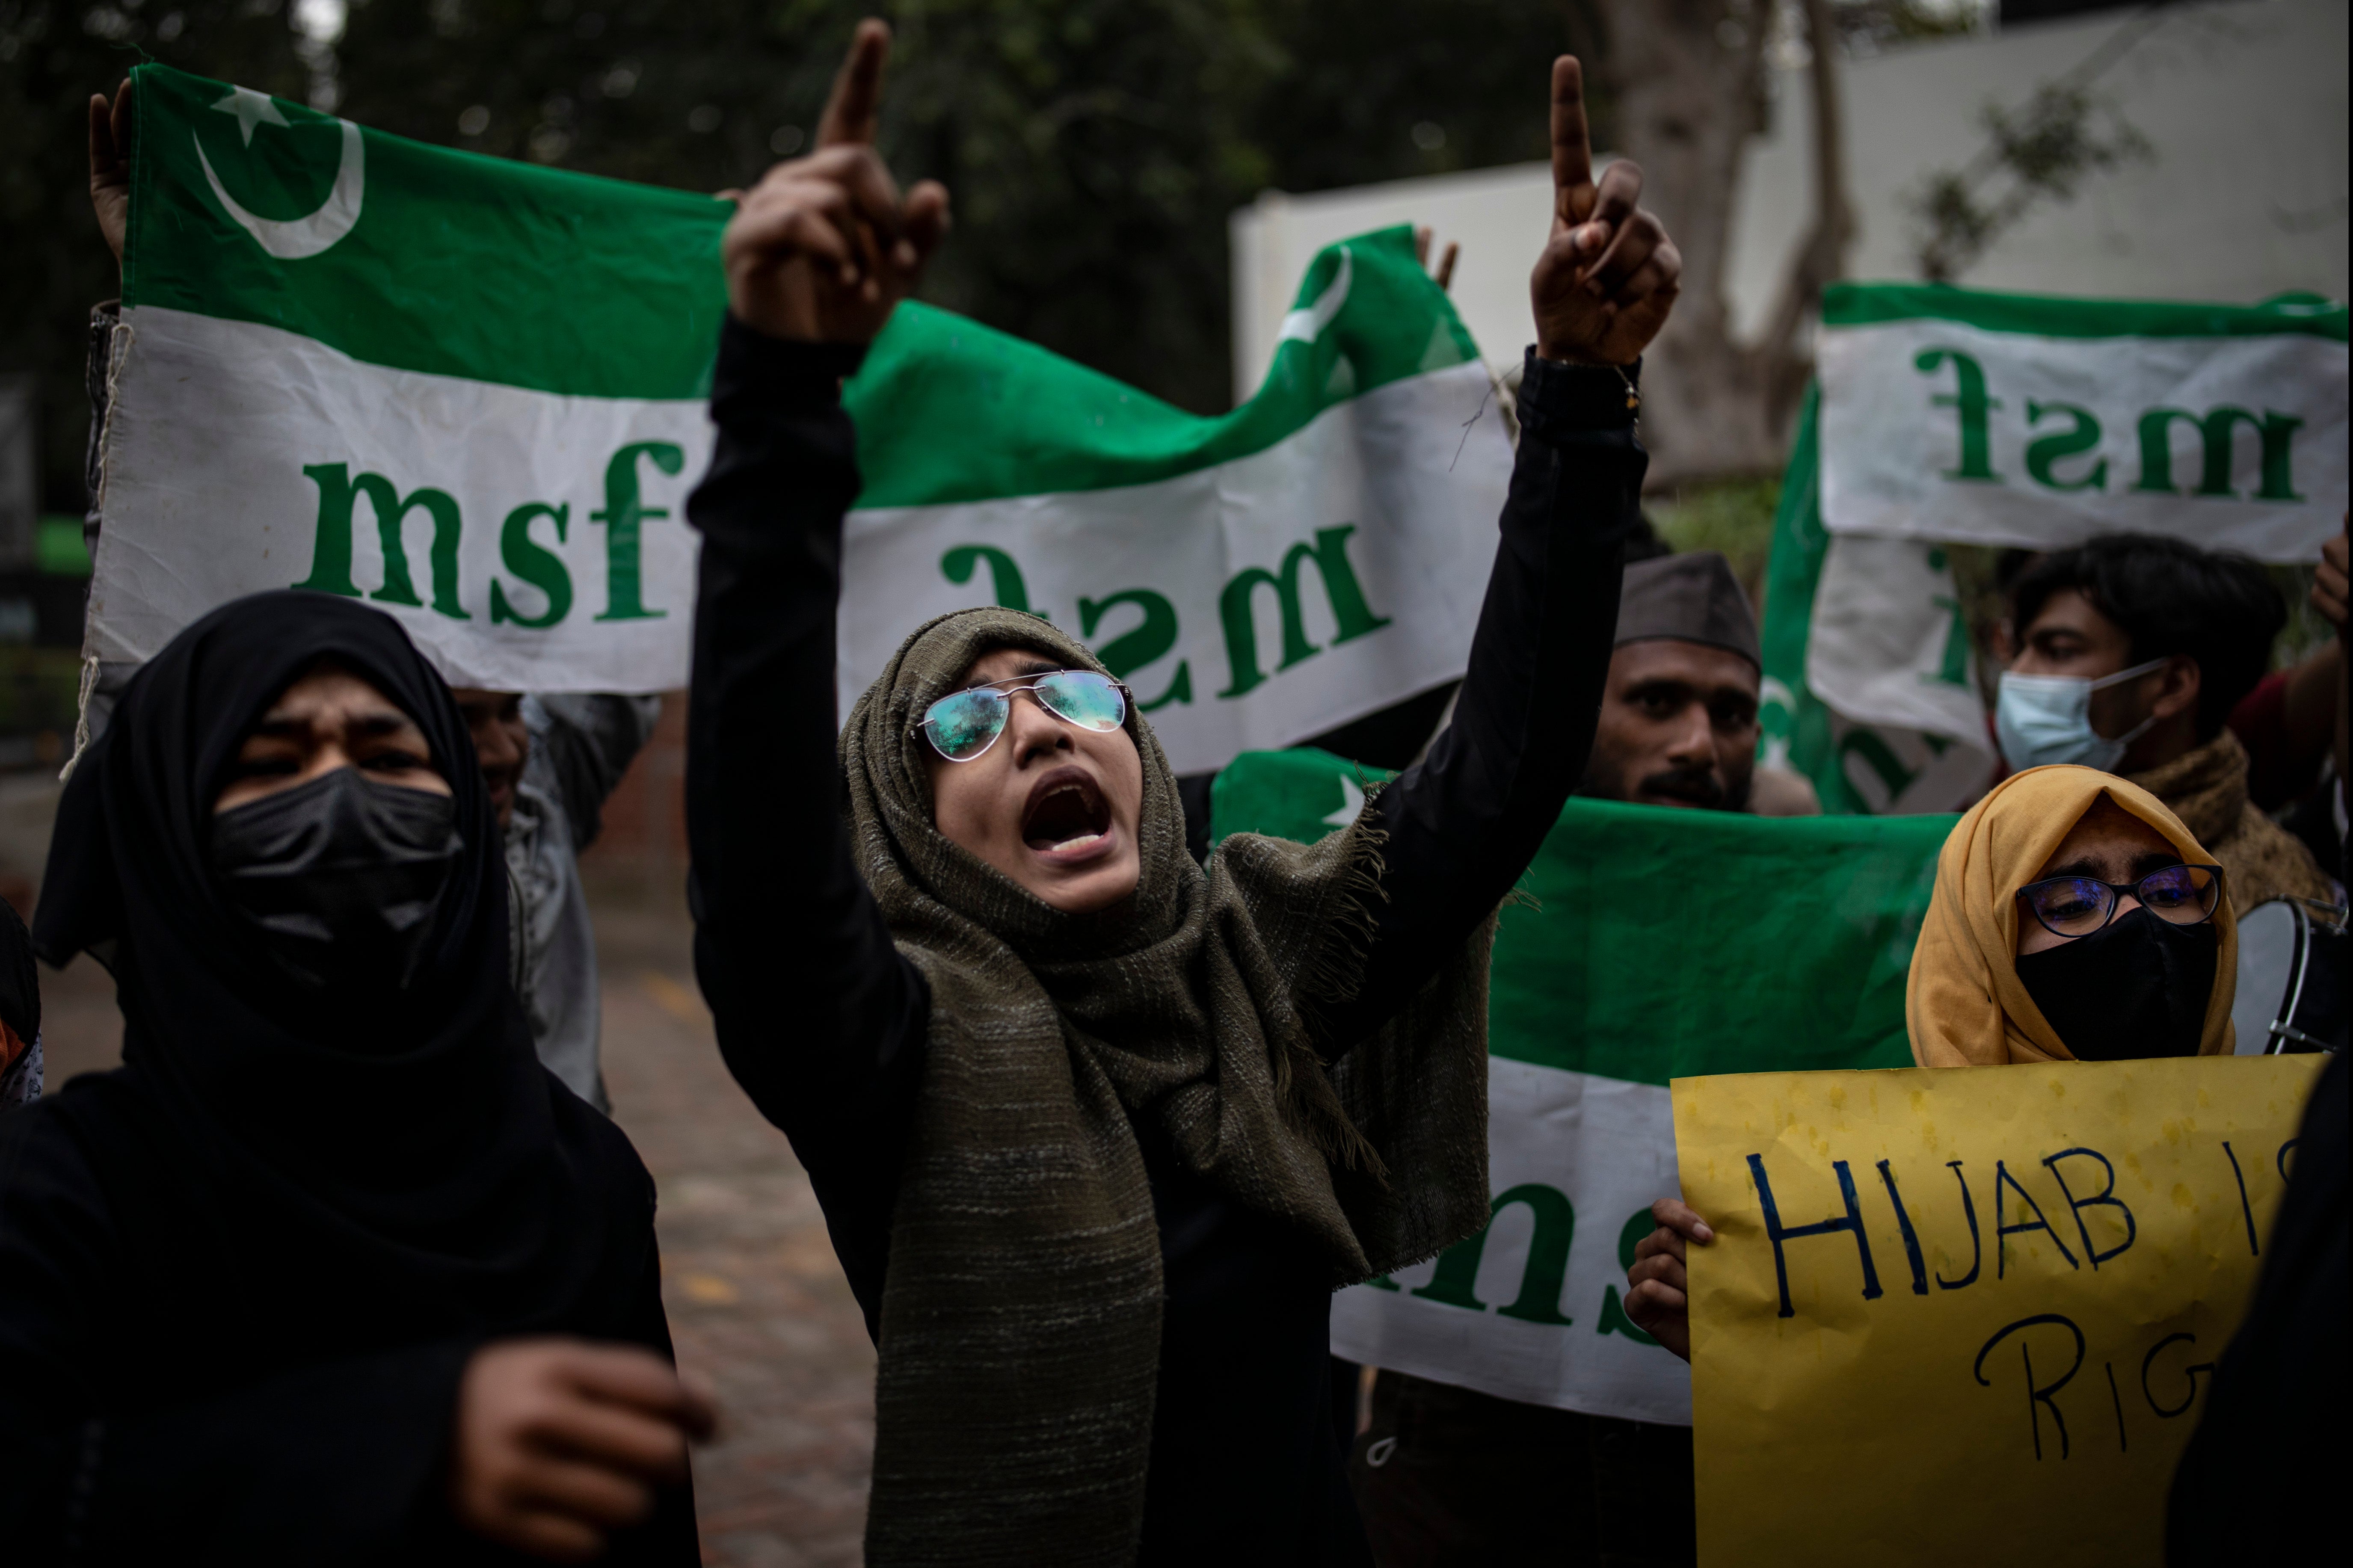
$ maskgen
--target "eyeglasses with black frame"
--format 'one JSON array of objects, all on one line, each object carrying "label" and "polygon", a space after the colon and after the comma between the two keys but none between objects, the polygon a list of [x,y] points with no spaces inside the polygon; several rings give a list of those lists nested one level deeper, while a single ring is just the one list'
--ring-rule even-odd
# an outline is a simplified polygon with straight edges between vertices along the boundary
[{"label": "eyeglasses with black frame", "polygon": [[2172,924],[2189,926],[2210,921],[2219,903],[2223,869],[2212,865],[2176,865],[2154,871],[2136,883],[2112,884],[2091,878],[2071,875],[2047,879],[2022,887],[2016,895],[2042,927],[2054,934],[2071,939],[2092,934],[2112,922],[2126,896],[2133,896],[2156,917]]},{"label": "eyeglasses with black frame", "polygon": [[986,753],[1008,727],[1013,694],[1028,690],[1050,715],[1077,728],[1104,734],[1121,728],[1128,712],[1129,690],[1122,682],[1089,670],[1059,670],[1030,678],[1016,678],[951,693],[931,703],[909,734],[922,733],[939,755],[954,763],[972,761]]}]

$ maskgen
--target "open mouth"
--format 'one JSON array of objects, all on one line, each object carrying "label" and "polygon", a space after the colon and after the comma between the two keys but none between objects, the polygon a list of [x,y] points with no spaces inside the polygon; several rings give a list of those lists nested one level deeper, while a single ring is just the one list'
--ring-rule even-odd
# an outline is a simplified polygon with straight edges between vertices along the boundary
[{"label": "open mouth", "polygon": [[1112,828],[1109,806],[1097,784],[1082,767],[1065,766],[1044,775],[1033,788],[1022,818],[1022,836],[1029,847],[1042,853],[1066,854],[1093,847]]}]

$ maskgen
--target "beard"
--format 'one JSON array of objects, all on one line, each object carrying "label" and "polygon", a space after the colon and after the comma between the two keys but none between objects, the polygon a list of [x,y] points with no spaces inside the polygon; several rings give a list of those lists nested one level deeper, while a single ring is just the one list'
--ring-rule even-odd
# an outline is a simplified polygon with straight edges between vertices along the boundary
[{"label": "beard", "polygon": [[1715,774],[1715,769],[1664,769],[1646,777],[1637,793],[1639,797],[1665,797],[1704,811],[1727,811],[1728,790]]},{"label": "beard", "polygon": [[1745,770],[1736,777],[1723,778],[1713,769],[1667,769],[1648,774],[1638,781],[1629,781],[1598,768],[1589,770],[1576,793],[1582,796],[1625,801],[1656,801],[1662,797],[1691,808],[1738,812],[1747,808],[1752,775]]}]

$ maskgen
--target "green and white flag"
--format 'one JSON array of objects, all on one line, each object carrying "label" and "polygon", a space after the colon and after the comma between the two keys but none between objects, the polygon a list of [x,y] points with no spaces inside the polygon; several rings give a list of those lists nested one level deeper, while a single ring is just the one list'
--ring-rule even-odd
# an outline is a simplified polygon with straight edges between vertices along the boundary
[{"label": "green and white flag", "polygon": [[[88,650],[108,663],[143,660],[195,616],[241,594],[291,585],[357,596],[395,614],[452,682],[510,689],[646,691],[682,686],[689,671],[696,543],[681,513],[712,443],[706,405],[724,289],[716,255],[725,203],[411,143],[242,89],[152,66],[138,68],[130,226]],[[1262,391],[1228,416],[1198,418],[1018,340],[920,304],[901,309],[846,390],[867,485],[848,524],[839,653],[843,711],[911,627],[933,614],[987,601],[1029,607],[1082,637],[1131,681],[1180,770],[1215,768],[1240,749],[1297,741],[1461,674],[1512,461],[1472,342],[1398,227],[1332,247],[1314,260]]]},{"label": "green and white flag", "polygon": [[2279,562],[2309,561],[2340,525],[2347,492],[2347,312],[2343,306],[2295,296],[2253,307],[2098,300],[1984,293],[1939,286],[1837,284],[1825,293],[1817,394],[1810,395],[1787,472],[1768,570],[1764,632],[1766,757],[1810,776],[1830,812],[1947,811],[1975,797],[1995,762],[1966,622],[1944,546],[1957,542],[2052,550],[2110,531],[2152,531]]},{"label": "green and white flag", "polygon": [[1242,750],[1282,745],[1315,734],[1461,675],[1492,561],[1513,457],[1471,339],[1398,226],[1328,247],[1310,265],[1267,379],[1251,400],[1220,417],[1194,416],[1032,345],[920,304],[901,307],[845,394],[858,423],[865,488],[847,527],[839,668],[841,712],[877,674],[910,628],[931,616],[986,601],[1034,611],[1082,637],[1130,685],[1178,772],[1215,769]]},{"label": "green and white flag", "polygon": [[423,146],[241,89],[147,64],[136,69],[132,203],[89,627],[89,651],[103,661],[140,661],[214,605],[258,590],[296,586],[360,597],[395,615],[452,683],[508,689],[652,691],[684,684],[689,661],[696,547],[679,514],[710,452],[707,396],[723,295],[716,247],[729,208],[710,199]]},{"label": "green and white flag", "polygon": [[1809,776],[1829,814],[1894,815],[1956,810],[1981,792],[1996,762],[1961,601],[1944,547],[1912,539],[1828,534],[1820,515],[1818,400],[1810,391],[1784,479],[1766,578],[1760,717],[1763,760]]},{"label": "green and white flag", "polygon": [[2339,531],[2348,491],[2348,315],[2344,304],[2293,295],[2252,307],[1998,294],[1926,285],[1839,284],[1826,291],[1817,357],[1820,395],[1822,518],[1829,532],[2051,549],[2113,531],[2151,531],[2278,562],[2315,561],[2321,542]]},{"label": "green and white flag", "polygon": [[[1524,1402],[1648,1421],[1690,1422],[1689,1368],[1634,1328],[1623,1309],[1624,1274],[1655,1199],[1679,1191],[1668,1082],[1676,1076],[1911,1065],[1902,1005],[1909,962],[1951,816],[1771,818],[1572,799],[1522,882],[1538,907],[1505,907],[1494,947],[1490,1001],[1490,1226],[1432,1261],[1339,1294],[1332,1314],[1335,1353]],[[1220,773],[1212,788],[1212,834],[1255,831],[1310,841],[1353,819],[1374,776],[1324,752],[1245,753]]]}]

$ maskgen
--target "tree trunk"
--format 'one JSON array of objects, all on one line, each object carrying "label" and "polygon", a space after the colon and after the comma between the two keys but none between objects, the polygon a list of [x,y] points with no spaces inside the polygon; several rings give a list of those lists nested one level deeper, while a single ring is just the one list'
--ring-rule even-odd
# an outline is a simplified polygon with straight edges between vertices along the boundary
[{"label": "tree trunk", "polygon": [[1811,365],[1802,350],[1806,327],[1825,283],[1840,276],[1852,225],[1843,171],[1842,127],[1836,74],[1837,36],[1828,18],[1828,0],[1808,0],[1804,7],[1813,47],[1816,209],[1814,228],[1797,256],[1761,341],[1744,346],[1731,338],[1727,284],[1742,158],[1749,140],[1766,128],[1765,52],[1773,22],[1774,0],[1604,0],[1619,150],[1645,170],[1644,205],[1658,212],[1683,256],[1683,297],[1645,364],[1643,424],[1652,483],[1778,472],[1786,458],[1790,425]]}]

